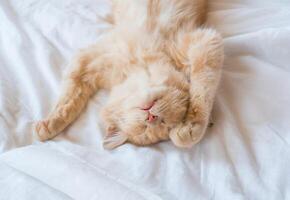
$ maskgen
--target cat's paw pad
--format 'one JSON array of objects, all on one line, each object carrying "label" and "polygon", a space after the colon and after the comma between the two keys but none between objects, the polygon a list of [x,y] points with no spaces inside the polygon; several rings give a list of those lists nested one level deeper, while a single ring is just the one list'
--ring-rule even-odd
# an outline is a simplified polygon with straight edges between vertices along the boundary
[{"label": "cat's paw pad", "polygon": [[182,123],[178,125],[170,131],[170,138],[175,145],[179,147],[186,148],[190,148],[195,144],[199,142],[202,138],[204,134],[204,128],[201,124],[197,123],[194,123],[188,122],[186,123]]},{"label": "cat's paw pad", "polygon": [[52,132],[49,128],[49,122],[50,124],[49,120],[41,120],[43,121],[36,122],[34,125],[34,136],[37,140],[44,141],[51,139],[53,137],[53,133]]}]

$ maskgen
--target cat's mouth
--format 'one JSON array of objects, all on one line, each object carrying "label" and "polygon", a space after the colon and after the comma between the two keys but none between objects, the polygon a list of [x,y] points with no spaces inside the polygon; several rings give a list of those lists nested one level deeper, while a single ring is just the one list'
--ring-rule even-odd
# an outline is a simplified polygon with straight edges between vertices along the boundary
[{"label": "cat's mouth", "polygon": [[146,111],[150,111],[150,110],[154,105],[156,101],[153,101],[141,107],[140,109]]},{"label": "cat's mouth", "polygon": [[157,120],[158,118],[158,116],[153,114],[150,112],[151,108],[155,105],[156,100],[155,100],[151,102],[150,103],[145,105],[140,108],[142,110],[146,111],[148,114],[146,121],[150,122],[151,123]]}]

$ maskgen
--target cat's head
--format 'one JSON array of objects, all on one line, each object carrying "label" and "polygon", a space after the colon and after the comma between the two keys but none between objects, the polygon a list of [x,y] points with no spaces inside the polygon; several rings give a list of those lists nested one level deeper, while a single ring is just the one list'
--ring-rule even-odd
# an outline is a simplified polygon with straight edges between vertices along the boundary
[{"label": "cat's head", "polygon": [[157,65],[151,65],[148,70],[144,69],[140,69],[129,76],[122,84],[115,86],[112,90],[107,104],[102,111],[102,116],[107,128],[107,134],[104,140],[104,147],[108,149],[114,148],[126,142],[129,142],[138,145],[148,145],[156,143],[160,141],[169,139],[169,132],[171,128],[175,126],[183,120],[187,110],[189,99],[189,84],[185,76],[170,66]]}]

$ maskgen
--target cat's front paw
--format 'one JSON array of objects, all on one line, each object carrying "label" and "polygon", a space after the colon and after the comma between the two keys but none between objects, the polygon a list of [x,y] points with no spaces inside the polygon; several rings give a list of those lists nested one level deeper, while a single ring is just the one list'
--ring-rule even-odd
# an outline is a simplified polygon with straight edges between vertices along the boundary
[{"label": "cat's front paw", "polygon": [[34,125],[34,137],[39,140],[41,141],[45,141],[50,139],[53,138],[57,134],[53,127],[54,124],[53,124],[51,120],[41,120],[43,121],[36,122]]},{"label": "cat's front paw", "polygon": [[171,130],[169,136],[172,142],[177,146],[183,148],[190,148],[201,140],[204,134],[205,130],[205,126],[199,123],[187,122],[184,123],[181,123],[175,127]]}]

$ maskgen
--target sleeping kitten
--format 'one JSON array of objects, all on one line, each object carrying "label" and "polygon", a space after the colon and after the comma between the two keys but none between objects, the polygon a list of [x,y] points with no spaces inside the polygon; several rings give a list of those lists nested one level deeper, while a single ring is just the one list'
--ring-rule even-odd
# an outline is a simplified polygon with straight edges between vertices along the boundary
[{"label": "sleeping kitten", "polygon": [[97,44],[81,51],[72,63],[72,71],[67,75],[65,88],[56,106],[46,119],[36,123],[35,129],[39,139],[43,141],[53,138],[62,131],[78,117],[92,95],[99,89],[110,89],[110,96],[106,106],[102,109],[102,116],[107,132],[103,143],[105,148],[111,149],[128,142],[138,145],[148,145],[170,139],[177,147],[191,147],[201,140],[207,128],[216,90],[220,79],[223,60],[223,45],[221,36],[215,31],[211,29],[199,28],[205,20],[206,0],[112,0],[112,13],[110,17],[113,27]]}]

